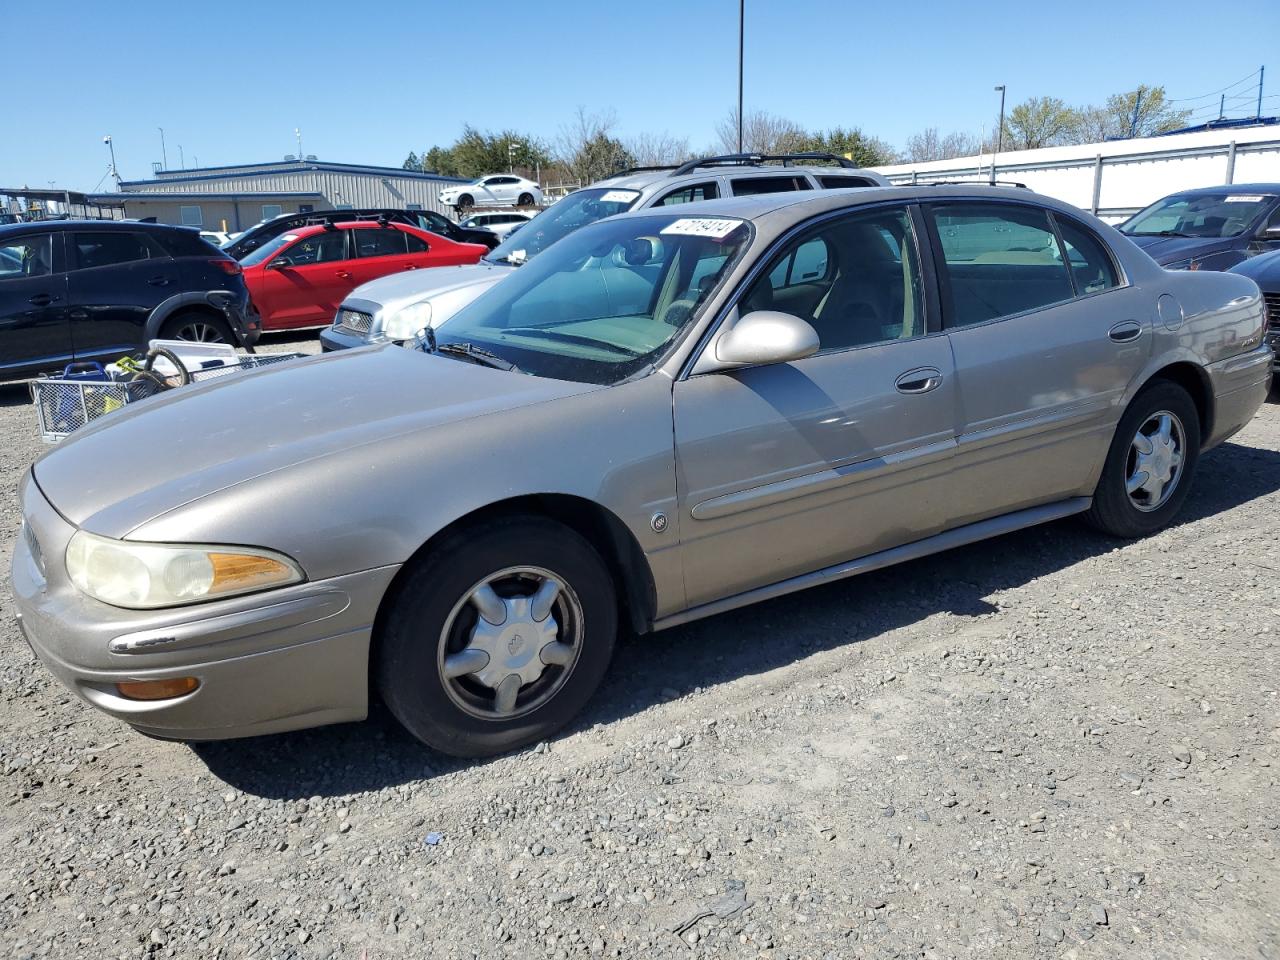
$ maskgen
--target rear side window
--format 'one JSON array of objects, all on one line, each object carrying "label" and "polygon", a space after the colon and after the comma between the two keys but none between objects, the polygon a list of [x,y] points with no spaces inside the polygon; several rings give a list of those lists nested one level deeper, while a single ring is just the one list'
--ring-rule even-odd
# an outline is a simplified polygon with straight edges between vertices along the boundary
[{"label": "rear side window", "polygon": [[1118,286],[1118,280],[1113,262],[1097,237],[1067,219],[1057,217],[1058,228],[1063,241],[1066,257],[1079,296],[1098,292]]},{"label": "rear side window", "polygon": [[805,190],[811,189],[810,184],[803,175],[779,175],[735,178],[731,181],[732,191],[735,196],[741,196]]},{"label": "rear side window", "polygon": [[717,184],[713,181],[698,184],[694,184],[669,192],[656,202],[653,206],[659,207],[717,198],[718,194]]},{"label": "rear side window", "polygon": [[949,326],[966,326],[1045,307],[1074,298],[1072,281],[1062,261],[1057,241],[1046,210],[998,204],[964,203],[933,206],[932,213],[940,239],[950,291]]},{"label": "rear side window", "polygon": [[0,242],[0,282],[9,279],[27,278],[48,276],[53,272],[52,249],[52,238],[49,233],[26,236],[8,241]]},{"label": "rear side window", "polygon": [[166,232],[155,237],[168,251],[173,257],[206,257],[219,253],[218,249],[194,231],[176,230]]},{"label": "rear side window", "polygon": [[832,189],[862,187],[874,186],[874,182],[862,177],[825,175],[818,178],[822,188]]},{"label": "rear side window", "polygon": [[144,235],[117,231],[105,232],[78,232],[73,235],[76,254],[76,265],[78,269],[88,269],[114,265],[148,259],[151,255],[150,247]]},{"label": "rear side window", "polygon": [[351,230],[355,235],[357,256],[366,257],[387,257],[394,256],[398,253],[405,253],[409,248],[404,239],[406,235],[402,231],[389,228],[380,228],[376,230]]}]

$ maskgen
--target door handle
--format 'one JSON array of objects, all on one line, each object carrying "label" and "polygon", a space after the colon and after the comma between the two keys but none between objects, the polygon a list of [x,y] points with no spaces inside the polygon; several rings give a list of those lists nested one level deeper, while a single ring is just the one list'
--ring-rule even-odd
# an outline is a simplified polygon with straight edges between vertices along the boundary
[{"label": "door handle", "polygon": [[336,276],[341,279],[351,279],[351,274],[347,271],[340,270],[335,272]]},{"label": "door handle", "polygon": [[413,264],[409,264],[411,265],[407,265],[404,269],[409,270],[414,270],[418,269],[418,266]]},{"label": "door handle", "polygon": [[1136,321],[1131,320],[1119,323],[1111,327],[1108,333],[1109,339],[1117,343],[1124,343],[1131,342],[1139,338],[1142,332],[1141,324]]},{"label": "door handle", "polygon": [[150,285],[160,287],[167,286],[170,282],[170,278],[163,276],[157,276],[150,279],[146,282]]},{"label": "door handle", "polygon": [[902,394],[921,394],[929,392],[940,386],[943,381],[943,375],[937,368],[929,367],[924,367],[908,371],[900,375],[895,382],[896,389]]},{"label": "door handle", "polygon": [[37,294],[29,298],[28,303],[34,306],[43,307],[55,302],[58,298],[46,293]]}]

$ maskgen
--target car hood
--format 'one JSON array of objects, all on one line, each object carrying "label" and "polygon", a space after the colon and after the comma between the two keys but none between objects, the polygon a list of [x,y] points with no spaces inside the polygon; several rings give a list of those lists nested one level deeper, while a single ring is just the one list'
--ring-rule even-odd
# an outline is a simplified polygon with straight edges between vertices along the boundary
[{"label": "car hood", "polygon": [[1280,251],[1275,251],[1250,258],[1232,267],[1229,272],[1237,273],[1253,279],[1267,293],[1280,293]]},{"label": "car hood", "polygon": [[465,361],[427,355],[390,344],[308,357],[183,388],[138,403],[78,432],[38,460],[33,468],[36,481],[53,506],[70,521],[105,536],[122,537],[146,521],[235,484],[244,483],[300,463],[337,454],[354,455],[353,448],[441,425],[602,389],[598,387],[495,370]]},{"label": "car hood", "polygon": [[388,315],[411,304],[430,299],[433,305],[432,325],[437,326],[488,287],[511,274],[514,268],[506,265],[478,263],[458,266],[433,268],[429,270],[401,272],[366,283],[355,289],[344,301],[344,305],[376,314]]},{"label": "car hood", "polygon": [[1201,257],[1234,248],[1235,238],[1210,238],[1143,236],[1130,236],[1128,237],[1161,265],[1174,263],[1194,257]]}]

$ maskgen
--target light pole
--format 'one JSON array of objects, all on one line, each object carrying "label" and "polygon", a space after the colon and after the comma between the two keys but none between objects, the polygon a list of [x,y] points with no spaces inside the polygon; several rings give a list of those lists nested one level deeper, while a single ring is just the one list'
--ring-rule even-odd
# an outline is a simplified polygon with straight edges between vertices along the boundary
[{"label": "light pole", "polygon": [[994,87],[994,90],[1000,92],[1000,107],[996,149],[993,155],[990,178],[990,183],[994,186],[996,178],[996,158],[1002,150],[1003,132],[1003,125],[1005,109],[1006,86],[1002,84]]},{"label": "light pole", "polygon": [[118,173],[114,151],[113,141],[111,135],[106,135],[103,139],[104,144],[108,145],[111,159],[111,174],[116,183],[118,191],[121,179]]},{"label": "light pole", "polygon": [[519,141],[509,141],[508,146],[509,169],[509,173],[513,173],[514,169],[514,158],[518,148],[518,147],[522,145]]},{"label": "light pole", "polygon": [[160,135],[162,147],[162,169],[167,169],[167,154],[165,144],[164,127],[158,127]]},{"label": "light pole", "polygon": [[739,51],[737,129],[737,148],[739,153],[743,153],[743,74],[744,52],[744,26],[745,0],[740,0],[739,7]]}]

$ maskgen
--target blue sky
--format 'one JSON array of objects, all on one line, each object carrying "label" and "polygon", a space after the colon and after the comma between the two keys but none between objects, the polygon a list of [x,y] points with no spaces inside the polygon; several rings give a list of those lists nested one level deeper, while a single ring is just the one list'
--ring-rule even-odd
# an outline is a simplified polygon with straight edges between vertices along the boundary
[{"label": "blue sky", "polygon": [[[227,0],[223,2],[55,0],[3,2],[4,86],[10,93],[0,143],[0,186],[95,188],[108,168],[104,134],[112,134],[122,177],[141,180],[161,156],[159,127],[164,126],[170,167],[178,167],[180,144],[187,166],[274,160],[295,151],[294,128],[301,127],[304,151],[334,161],[399,165],[409,151],[452,142],[466,121],[483,128],[515,127],[552,140],[577,107],[616,113],[621,136],[650,131],[688,138],[694,149],[714,143],[714,129],[736,100],[737,0],[536,0],[475,3]],[[1252,73],[1272,55],[1267,90],[1280,95],[1280,1],[1241,0],[1219,9],[1198,0],[1078,0],[1070,4],[916,0],[912,4],[837,0],[747,0],[746,105],[791,118],[807,127],[858,126],[900,147],[910,134],[928,126],[973,131],[993,123],[999,100],[992,86],[1007,83],[1010,105],[1032,95],[1056,95],[1072,103],[1096,102],[1140,83],[1164,84],[1172,97],[1189,98],[1216,91]],[[1217,105],[1216,95],[1188,105]],[[1266,104],[1280,114],[1280,97]]]}]

